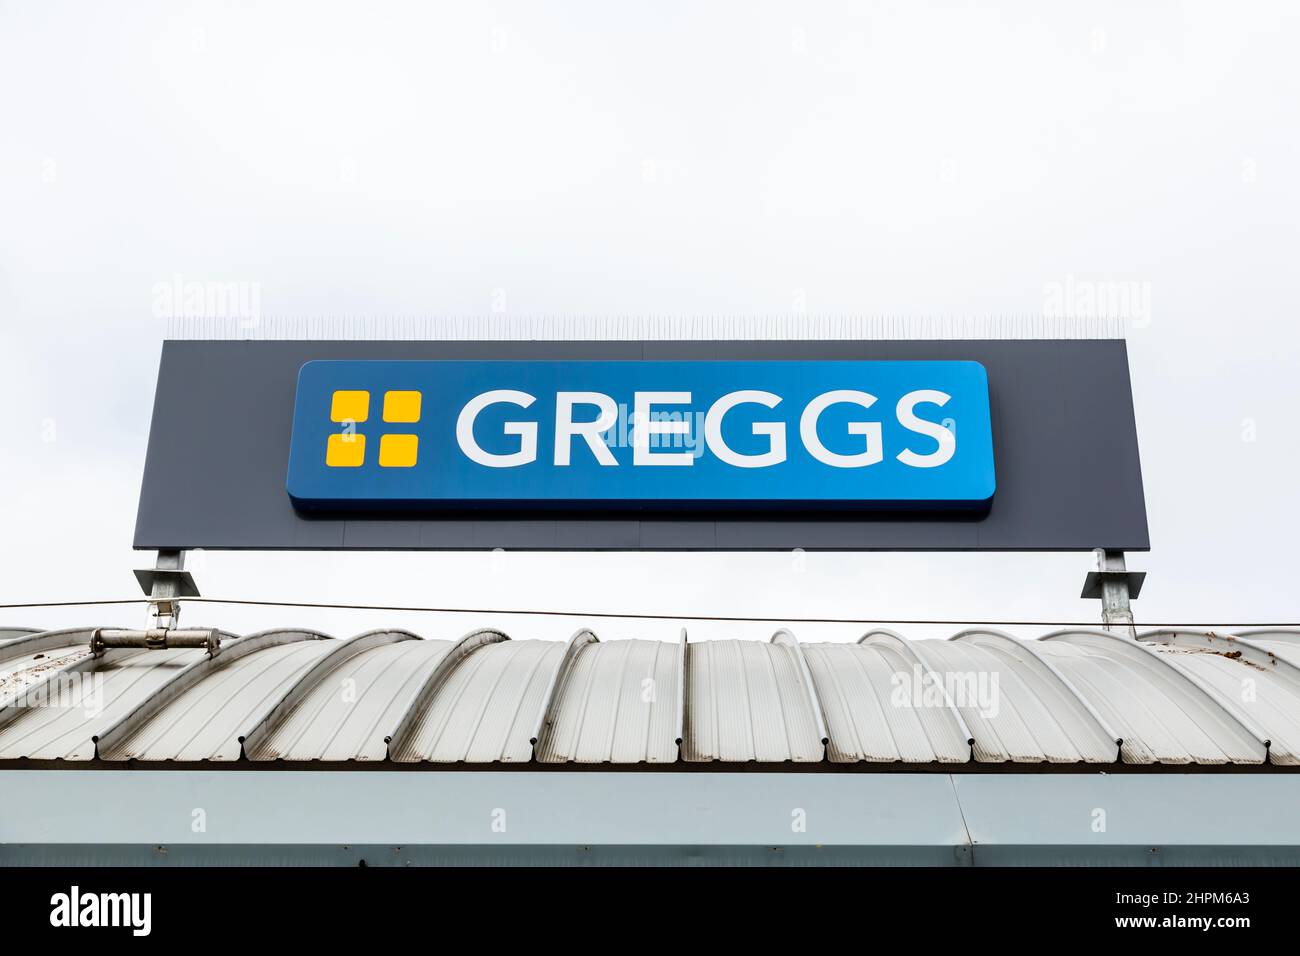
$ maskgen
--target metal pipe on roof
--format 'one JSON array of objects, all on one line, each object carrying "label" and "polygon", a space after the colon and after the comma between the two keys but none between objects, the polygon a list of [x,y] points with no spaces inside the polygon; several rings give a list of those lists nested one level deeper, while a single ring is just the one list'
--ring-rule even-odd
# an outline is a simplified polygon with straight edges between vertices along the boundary
[{"label": "metal pipe on roof", "polygon": [[92,632],[90,643],[91,651],[98,655],[108,649],[123,648],[163,649],[176,648],[205,648],[211,656],[215,656],[221,649],[221,635],[213,629],[187,630],[160,628],[137,630],[100,628]]}]

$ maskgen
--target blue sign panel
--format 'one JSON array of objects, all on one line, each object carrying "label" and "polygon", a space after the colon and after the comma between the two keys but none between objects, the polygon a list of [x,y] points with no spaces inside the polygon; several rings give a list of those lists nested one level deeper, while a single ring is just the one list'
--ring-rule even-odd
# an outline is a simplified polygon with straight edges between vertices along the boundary
[{"label": "blue sign panel", "polygon": [[310,509],[433,511],[512,508],[667,509],[709,508],[888,509],[967,509],[987,507],[996,489],[987,374],[981,363],[966,361],[411,361],[310,361],[300,369],[286,488],[296,507]]}]

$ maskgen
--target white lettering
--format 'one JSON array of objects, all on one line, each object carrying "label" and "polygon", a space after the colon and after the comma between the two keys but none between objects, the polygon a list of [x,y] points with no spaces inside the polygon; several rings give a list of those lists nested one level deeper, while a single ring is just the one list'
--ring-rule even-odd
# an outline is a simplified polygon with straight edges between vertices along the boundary
[{"label": "white lettering", "polygon": [[953,432],[939,423],[920,418],[915,414],[914,409],[917,404],[927,403],[942,407],[949,401],[950,396],[940,391],[924,389],[907,393],[898,402],[896,412],[899,423],[906,429],[935,439],[938,443],[936,450],[927,454],[921,454],[905,449],[896,456],[899,461],[908,466],[919,468],[929,468],[941,466],[951,459],[956,449],[956,438]]},{"label": "white lettering", "polygon": [[737,405],[749,403],[762,405],[770,409],[775,408],[781,401],[780,397],[769,392],[756,390],[742,390],[725,395],[713,404],[705,418],[705,434],[708,447],[718,459],[729,465],[745,468],[765,467],[786,461],[786,431],[784,422],[756,422],[752,427],[753,434],[768,436],[769,451],[758,454],[740,454],[731,449],[726,443],[722,434],[722,421],[727,412]]},{"label": "white lettering", "polygon": [[[618,408],[613,399],[607,395],[596,392],[558,392],[556,402],[556,424],[554,448],[554,463],[558,466],[570,466],[571,443],[574,436],[582,436],[598,462],[603,466],[617,466],[617,461],[601,435],[617,422]],[[574,406],[578,404],[594,405],[600,410],[595,421],[575,423],[572,419]]]},{"label": "white lettering", "polygon": [[537,424],[532,422],[508,422],[503,427],[504,434],[520,436],[520,446],[518,451],[510,454],[496,454],[487,452],[479,446],[474,436],[474,424],[478,414],[489,405],[500,403],[510,403],[526,409],[535,402],[534,396],[517,390],[501,389],[483,393],[470,400],[461,411],[457,420],[456,433],[458,444],[465,455],[477,464],[495,468],[510,467],[531,463],[536,460],[537,442]]},{"label": "white lettering", "polygon": [[650,449],[650,435],[688,435],[690,427],[689,420],[651,420],[653,405],[690,404],[691,392],[635,392],[634,411],[635,424],[633,465],[643,465],[688,466],[693,464],[694,456],[690,451],[675,453],[659,452]]},{"label": "white lettering", "polygon": [[842,403],[856,404],[865,409],[871,407],[876,401],[875,397],[867,393],[854,390],[833,390],[814,398],[805,408],[800,421],[800,434],[806,448],[813,457],[822,463],[841,468],[865,467],[882,461],[883,455],[881,426],[879,422],[852,422],[847,425],[847,433],[866,436],[866,447],[863,452],[851,455],[838,454],[827,449],[818,436],[817,427],[820,415],[830,405]]},{"label": "white lettering", "polygon": [[50,925],[56,927],[131,927],[134,937],[148,936],[151,931],[151,893],[95,893],[81,894],[78,886],[73,885],[68,893],[56,893],[51,898]]},{"label": "white lettering", "polygon": [[[574,438],[581,438],[599,466],[618,467],[613,448],[633,445],[633,466],[689,466],[705,447],[722,463],[737,468],[765,468],[788,461],[788,423],[784,414],[748,425],[753,436],[767,439],[765,451],[742,454],[728,444],[723,432],[726,416],[739,405],[751,404],[774,410],[784,402],[781,396],[764,390],[746,389],[725,393],[704,412],[685,409],[660,410],[665,406],[689,406],[693,393],[686,391],[635,391],[630,435],[615,431],[627,409],[606,393],[590,391],[558,391],[555,398],[553,460],[555,467],[572,466]],[[799,436],[812,459],[835,468],[861,468],[882,462],[884,457],[883,424],[879,421],[838,418],[836,429],[850,436],[862,436],[862,450],[847,454],[829,449],[818,432],[824,412],[833,405],[847,404],[868,410],[878,403],[877,397],[861,390],[841,389],[826,392],[810,400],[799,418]],[[510,468],[537,461],[539,421],[508,421],[498,426],[505,436],[518,436],[518,449],[507,453],[489,452],[478,443],[474,432],[479,414],[493,404],[511,404],[527,410],[537,399],[524,391],[501,389],[478,394],[461,409],[456,424],[456,438],[462,452],[473,462],[491,468]],[[936,442],[933,450],[921,452],[905,446],[894,458],[907,467],[926,469],[940,467],[953,459],[957,449],[956,419],[931,420],[916,413],[923,403],[943,408],[952,400],[950,394],[934,389],[916,389],[902,396],[895,405],[896,422],[905,430]],[[579,405],[595,408],[595,417],[575,412]]]}]

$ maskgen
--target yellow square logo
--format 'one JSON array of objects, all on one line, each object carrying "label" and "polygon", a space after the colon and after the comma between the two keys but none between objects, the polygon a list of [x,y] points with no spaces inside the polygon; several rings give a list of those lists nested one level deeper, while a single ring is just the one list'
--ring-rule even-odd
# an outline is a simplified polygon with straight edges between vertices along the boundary
[{"label": "yellow square logo", "polygon": [[393,423],[413,423],[420,421],[422,396],[420,391],[412,391],[390,390],[385,393],[383,408],[383,421]]},{"label": "yellow square logo", "polygon": [[331,434],[328,438],[326,465],[332,468],[344,468],[359,467],[363,465],[365,454],[365,436],[360,434]]},{"label": "yellow square logo", "polygon": [[370,396],[368,391],[360,390],[338,390],[333,392],[331,407],[331,420],[335,422],[344,422],[348,421],[365,422],[368,418]]},{"label": "yellow square logo", "polygon": [[379,463],[380,467],[412,467],[416,465],[418,454],[418,436],[411,434],[389,434],[382,436],[380,442]]}]

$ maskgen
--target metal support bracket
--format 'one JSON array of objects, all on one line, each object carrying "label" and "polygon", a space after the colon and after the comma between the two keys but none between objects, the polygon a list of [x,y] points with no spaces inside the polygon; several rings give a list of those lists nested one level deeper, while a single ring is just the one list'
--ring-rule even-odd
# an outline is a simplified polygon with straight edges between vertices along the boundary
[{"label": "metal support bracket", "polygon": [[155,629],[139,630],[100,628],[92,632],[90,643],[92,653],[99,656],[109,649],[133,648],[157,650],[173,648],[201,648],[206,650],[210,657],[218,654],[221,647],[220,634],[214,630]]},{"label": "metal support bracket", "polygon": [[1098,599],[1102,601],[1102,615],[1103,627],[1108,631],[1126,632],[1130,638],[1137,639],[1130,601],[1138,598],[1147,573],[1126,570],[1125,552],[1096,549],[1098,570],[1087,573],[1081,595],[1081,599]]},{"label": "metal support bracket", "polygon": [[180,609],[178,598],[199,596],[199,591],[191,574],[184,570],[185,551],[180,550],[159,550],[155,568],[135,570],[135,575],[144,592],[150,598],[150,617],[151,629],[165,631],[175,628],[178,622]]}]

